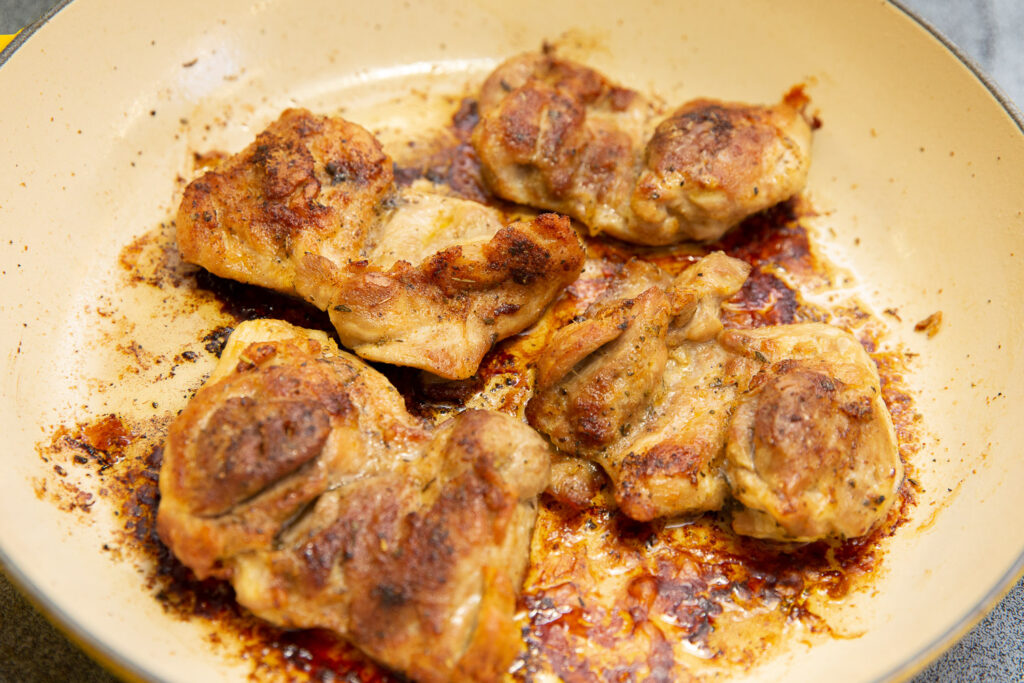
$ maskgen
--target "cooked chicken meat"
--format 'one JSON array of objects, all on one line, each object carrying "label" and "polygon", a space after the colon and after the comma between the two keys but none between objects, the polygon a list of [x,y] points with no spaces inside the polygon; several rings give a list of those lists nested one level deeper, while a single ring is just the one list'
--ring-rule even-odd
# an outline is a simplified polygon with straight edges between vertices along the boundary
[{"label": "cooked chicken meat", "polygon": [[528,559],[529,539],[536,515],[536,497],[549,481],[549,448],[533,430],[509,416],[485,411],[466,411],[434,428],[409,415],[400,396],[387,380],[360,360],[338,349],[327,336],[271,320],[242,323],[232,335],[212,376],[169,428],[160,479],[159,536],[199,578],[213,576],[231,580],[240,603],[257,615],[283,627],[333,629],[374,658],[418,681],[498,680],[522,646],[514,607]]},{"label": "cooked chicken meat", "polygon": [[248,148],[187,186],[177,217],[177,238],[183,258],[221,276],[303,297],[328,312],[343,344],[367,359],[421,368],[450,379],[472,376],[485,352],[497,341],[525,329],[538,318],[548,303],[579,274],[585,258],[580,242],[567,219],[548,214],[502,227],[500,212],[469,201],[395,187],[391,161],[370,132],[341,118],[314,116],[305,110],[286,110]]},{"label": "cooked chicken meat", "polygon": [[584,509],[592,507],[612,508],[616,507],[609,480],[603,469],[593,461],[557,452],[552,456],[551,479],[545,493],[562,504],[575,509]]},{"label": "cooked chicken meat", "polygon": [[[691,513],[720,508],[729,493],[720,466],[729,406],[735,399],[737,385],[753,371],[747,359],[726,352],[712,340],[720,327],[718,312],[720,301],[740,290],[750,268],[744,263],[717,252],[702,259],[672,280],[653,265],[635,263],[626,268],[623,285],[613,288],[580,319],[556,332],[538,366],[536,393],[525,411],[531,425],[547,435],[561,451],[598,462],[611,479],[617,504],[630,517],[644,521],[662,516]],[[629,291],[651,282],[639,295],[629,296]]]},{"label": "cooked chicken meat", "polygon": [[362,127],[337,117],[317,117],[305,110],[288,109],[247,148],[188,185],[179,208],[176,225],[178,246],[185,260],[201,265],[217,275],[291,294],[301,294],[295,271],[305,253],[313,253],[342,264],[357,257],[371,230],[395,198],[391,163],[374,137]]},{"label": "cooked chicken meat", "polygon": [[728,431],[725,471],[734,495],[746,508],[734,514],[733,527],[738,533],[763,538],[804,541],[832,536],[849,538],[864,535],[887,515],[902,481],[903,471],[891,418],[882,399],[878,370],[863,348],[851,335],[820,323],[725,331],[720,340],[725,349],[765,361],[740,399]]},{"label": "cooked chicken meat", "polygon": [[[744,331],[723,329],[719,317],[721,302],[739,291],[750,269],[742,262],[717,252],[701,259],[666,285],[667,277],[651,265],[629,264],[625,284],[611,289],[582,316],[556,332],[537,368],[536,393],[526,408],[527,419],[565,454],[599,463],[611,481],[615,502],[625,514],[640,521],[721,508],[731,494],[744,506],[733,518],[736,532],[762,538],[799,541],[864,535],[886,516],[903,476],[891,419],[881,398],[877,369],[857,340],[847,332],[822,324],[783,325]],[[591,471],[559,462],[554,496],[578,506],[596,499],[601,482]]]},{"label": "cooked chicken meat", "polygon": [[534,425],[542,425],[556,444],[571,444],[584,449],[600,448],[620,436],[620,429],[649,399],[660,383],[667,358],[665,335],[671,314],[667,297],[663,290],[652,286],[634,298],[616,300],[615,305],[600,309],[584,320],[564,327],[557,333],[538,364],[536,389],[538,393],[528,405],[527,414]]},{"label": "cooked chicken meat", "polygon": [[748,216],[797,194],[805,185],[810,159],[811,129],[802,112],[808,102],[800,87],[793,89],[775,106],[758,106],[701,99],[687,103],[659,122],[652,106],[636,92],[615,85],[594,70],[550,54],[529,53],[512,58],[498,67],[483,84],[479,101],[482,118],[473,134],[473,144],[482,162],[485,180],[499,197],[564,213],[586,224],[593,234],[602,232],[639,245],[665,245],[682,240],[714,240]]},{"label": "cooked chicken meat", "polygon": [[653,110],[635,91],[617,87],[594,70],[544,54],[525,54],[506,61],[484,82],[479,99],[480,120],[471,139],[481,160],[484,179],[497,195],[520,203],[554,210],[577,218],[595,232],[606,231],[621,238],[630,232],[622,208],[628,207],[637,155],[642,149]]}]

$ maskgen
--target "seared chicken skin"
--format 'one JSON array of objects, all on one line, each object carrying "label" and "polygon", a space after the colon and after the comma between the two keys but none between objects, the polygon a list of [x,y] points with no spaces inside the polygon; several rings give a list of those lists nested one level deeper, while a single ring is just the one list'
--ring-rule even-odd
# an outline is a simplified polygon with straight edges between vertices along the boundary
[{"label": "seared chicken skin", "polygon": [[516,599],[528,559],[529,540],[536,515],[536,497],[549,481],[549,448],[535,432],[511,417],[486,411],[467,411],[434,428],[407,414],[402,397],[382,376],[355,357],[339,350],[327,336],[274,321],[244,322],[233,332],[215,372],[170,427],[160,478],[161,501],[157,521],[160,537],[199,578],[215,576],[232,581],[239,602],[258,616],[288,628],[322,627],[334,630],[374,658],[418,681],[499,680],[522,646],[514,616]]},{"label": "seared chicken skin", "polygon": [[303,297],[329,313],[343,344],[369,360],[421,368],[452,380],[472,376],[484,354],[495,342],[525,329],[581,270],[585,253],[567,219],[548,214],[502,227],[500,212],[465,200],[409,190],[399,192],[394,184],[392,162],[369,131],[338,117],[322,117],[291,108],[257,137],[252,145],[187,186],[177,217],[177,239],[183,258],[218,275]]},{"label": "seared chicken skin", "polygon": [[[609,291],[579,319],[556,331],[537,367],[537,389],[526,410],[528,421],[565,453],[595,462],[609,476],[616,505],[627,515],[640,521],[722,508],[731,496],[744,506],[733,518],[734,530],[745,535],[791,541],[862,536],[886,516],[904,476],[890,417],[882,400],[876,367],[856,339],[846,332],[823,324],[782,325],[742,331],[721,329],[720,304],[740,289],[750,269],[745,263],[716,252],[698,261],[673,280],[649,264],[629,264],[624,284]],[[600,482],[589,469],[558,462],[554,495],[572,504],[596,495]]]},{"label": "seared chicken skin", "polygon": [[501,198],[566,214],[586,224],[593,234],[604,232],[628,242],[660,246],[682,240],[714,240],[748,216],[791,197],[805,186],[810,160],[811,129],[802,112],[808,100],[796,87],[778,104],[770,107],[698,99],[685,104],[659,122],[652,106],[637,93],[613,84],[595,70],[549,54],[529,53],[512,58],[498,67],[483,84],[479,101],[481,120],[473,134],[473,144],[482,162],[485,180]]}]

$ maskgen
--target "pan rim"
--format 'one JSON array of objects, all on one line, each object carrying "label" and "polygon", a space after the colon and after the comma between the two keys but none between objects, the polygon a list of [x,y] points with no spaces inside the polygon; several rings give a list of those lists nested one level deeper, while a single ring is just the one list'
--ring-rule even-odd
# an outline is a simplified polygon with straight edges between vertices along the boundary
[{"label": "pan rim", "polygon": [[[15,564],[0,543],[0,568],[19,592],[55,626],[101,665],[119,677],[145,681],[167,681],[154,672],[142,668],[81,625],[44,592],[21,567]],[[1013,588],[1024,575],[1024,548],[1021,548],[1017,557],[983,597],[941,634],[909,656],[875,681],[905,681],[923,670],[947,651],[982,620]],[[1020,133],[1024,136],[1024,113],[984,71],[976,61],[965,53],[932,24],[905,5],[905,0],[885,0],[892,6],[918,25],[934,38],[981,83],[1015,124]],[[60,0],[48,12],[18,33],[0,52],[0,69],[40,29],[75,0]]]}]

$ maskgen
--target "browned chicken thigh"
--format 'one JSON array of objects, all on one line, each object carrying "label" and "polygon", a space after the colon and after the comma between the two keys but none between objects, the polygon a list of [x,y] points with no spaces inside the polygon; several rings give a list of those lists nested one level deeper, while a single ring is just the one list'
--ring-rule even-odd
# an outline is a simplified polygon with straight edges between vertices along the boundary
[{"label": "browned chicken thigh", "polygon": [[855,537],[865,534],[890,510],[904,476],[891,417],[883,401],[877,369],[861,345],[846,332],[821,324],[802,324],[723,332],[721,343],[727,350],[764,361],[739,401],[728,432],[725,471],[734,495],[746,508],[734,515],[733,526],[738,533],[762,538],[803,541],[830,536]]},{"label": "browned chicken thigh", "polygon": [[[735,399],[736,387],[751,371],[747,360],[725,352],[713,341],[721,326],[718,320],[720,302],[740,289],[750,268],[744,263],[716,252],[697,262],[673,280],[655,266],[634,261],[626,268],[622,284],[613,288],[580,319],[555,333],[537,371],[537,391],[525,411],[531,425],[549,436],[559,450],[596,461],[610,477],[617,505],[630,517],[644,521],[663,516],[698,512],[720,508],[729,491],[719,468],[729,404]],[[629,294],[649,283],[638,296]]]},{"label": "browned chicken thigh", "polygon": [[[612,288],[581,317],[555,332],[537,368],[537,391],[525,410],[529,421],[566,455],[584,458],[601,466],[610,481],[615,502],[626,515],[641,520],[720,509],[731,495],[743,506],[732,517],[737,533],[786,541],[862,536],[886,516],[904,475],[891,419],[881,397],[877,369],[857,340],[844,330],[818,323],[723,331],[719,316],[721,303],[740,289],[750,269],[745,263],[716,252],[699,260],[673,280],[650,264],[629,264],[623,284]],[[595,498],[600,482],[592,470],[558,457],[552,494],[571,502]]]},{"label": "browned chicken thigh", "polygon": [[793,196],[803,188],[809,170],[811,129],[803,114],[807,101],[801,89],[795,87],[779,104],[768,107],[701,99],[689,102],[661,121],[650,104],[636,92],[613,84],[595,70],[546,53],[529,53],[507,60],[487,78],[479,99],[481,116],[472,141],[482,162],[485,180],[498,195],[513,201],[564,213],[586,224],[593,234],[603,232],[637,244],[662,245],[681,241],[716,239],[748,216]]},{"label": "browned chicken thigh", "polygon": [[522,646],[514,616],[516,599],[528,559],[529,541],[536,515],[536,497],[549,481],[549,448],[535,432],[510,416],[486,411],[466,411],[434,428],[409,415],[399,394],[386,379],[357,358],[339,350],[327,336],[272,320],[242,323],[231,336],[215,372],[169,429],[160,479],[159,536],[199,578],[213,576],[231,580],[240,603],[259,616],[284,627],[332,629],[381,662],[419,681],[498,680]]},{"label": "browned chicken thigh", "polygon": [[248,148],[187,186],[177,217],[177,238],[183,258],[222,276],[300,296],[328,311],[343,343],[363,358],[424,369],[450,379],[472,376],[485,352],[497,341],[525,329],[539,317],[548,303],[579,274],[585,258],[579,239],[565,218],[547,214],[503,226],[499,211],[461,199],[395,188],[391,160],[368,131],[341,118],[315,116],[304,110],[286,110]]}]

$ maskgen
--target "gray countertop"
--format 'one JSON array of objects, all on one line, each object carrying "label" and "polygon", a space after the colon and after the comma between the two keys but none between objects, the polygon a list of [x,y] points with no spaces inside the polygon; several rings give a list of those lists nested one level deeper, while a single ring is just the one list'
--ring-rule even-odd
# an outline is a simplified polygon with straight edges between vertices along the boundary
[{"label": "gray countertop", "polygon": [[[1024,109],[1024,0],[899,0],[901,4],[935,27],[976,63],[1020,109]],[[36,611],[0,573],[0,681],[80,681],[90,683],[111,683],[117,680],[92,661]],[[912,683],[931,683],[935,681],[1024,681],[1024,583],[1022,579],[996,608],[952,648],[916,677]],[[55,0],[0,0],[0,34],[12,33],[29,24],[55,4]]]}]

